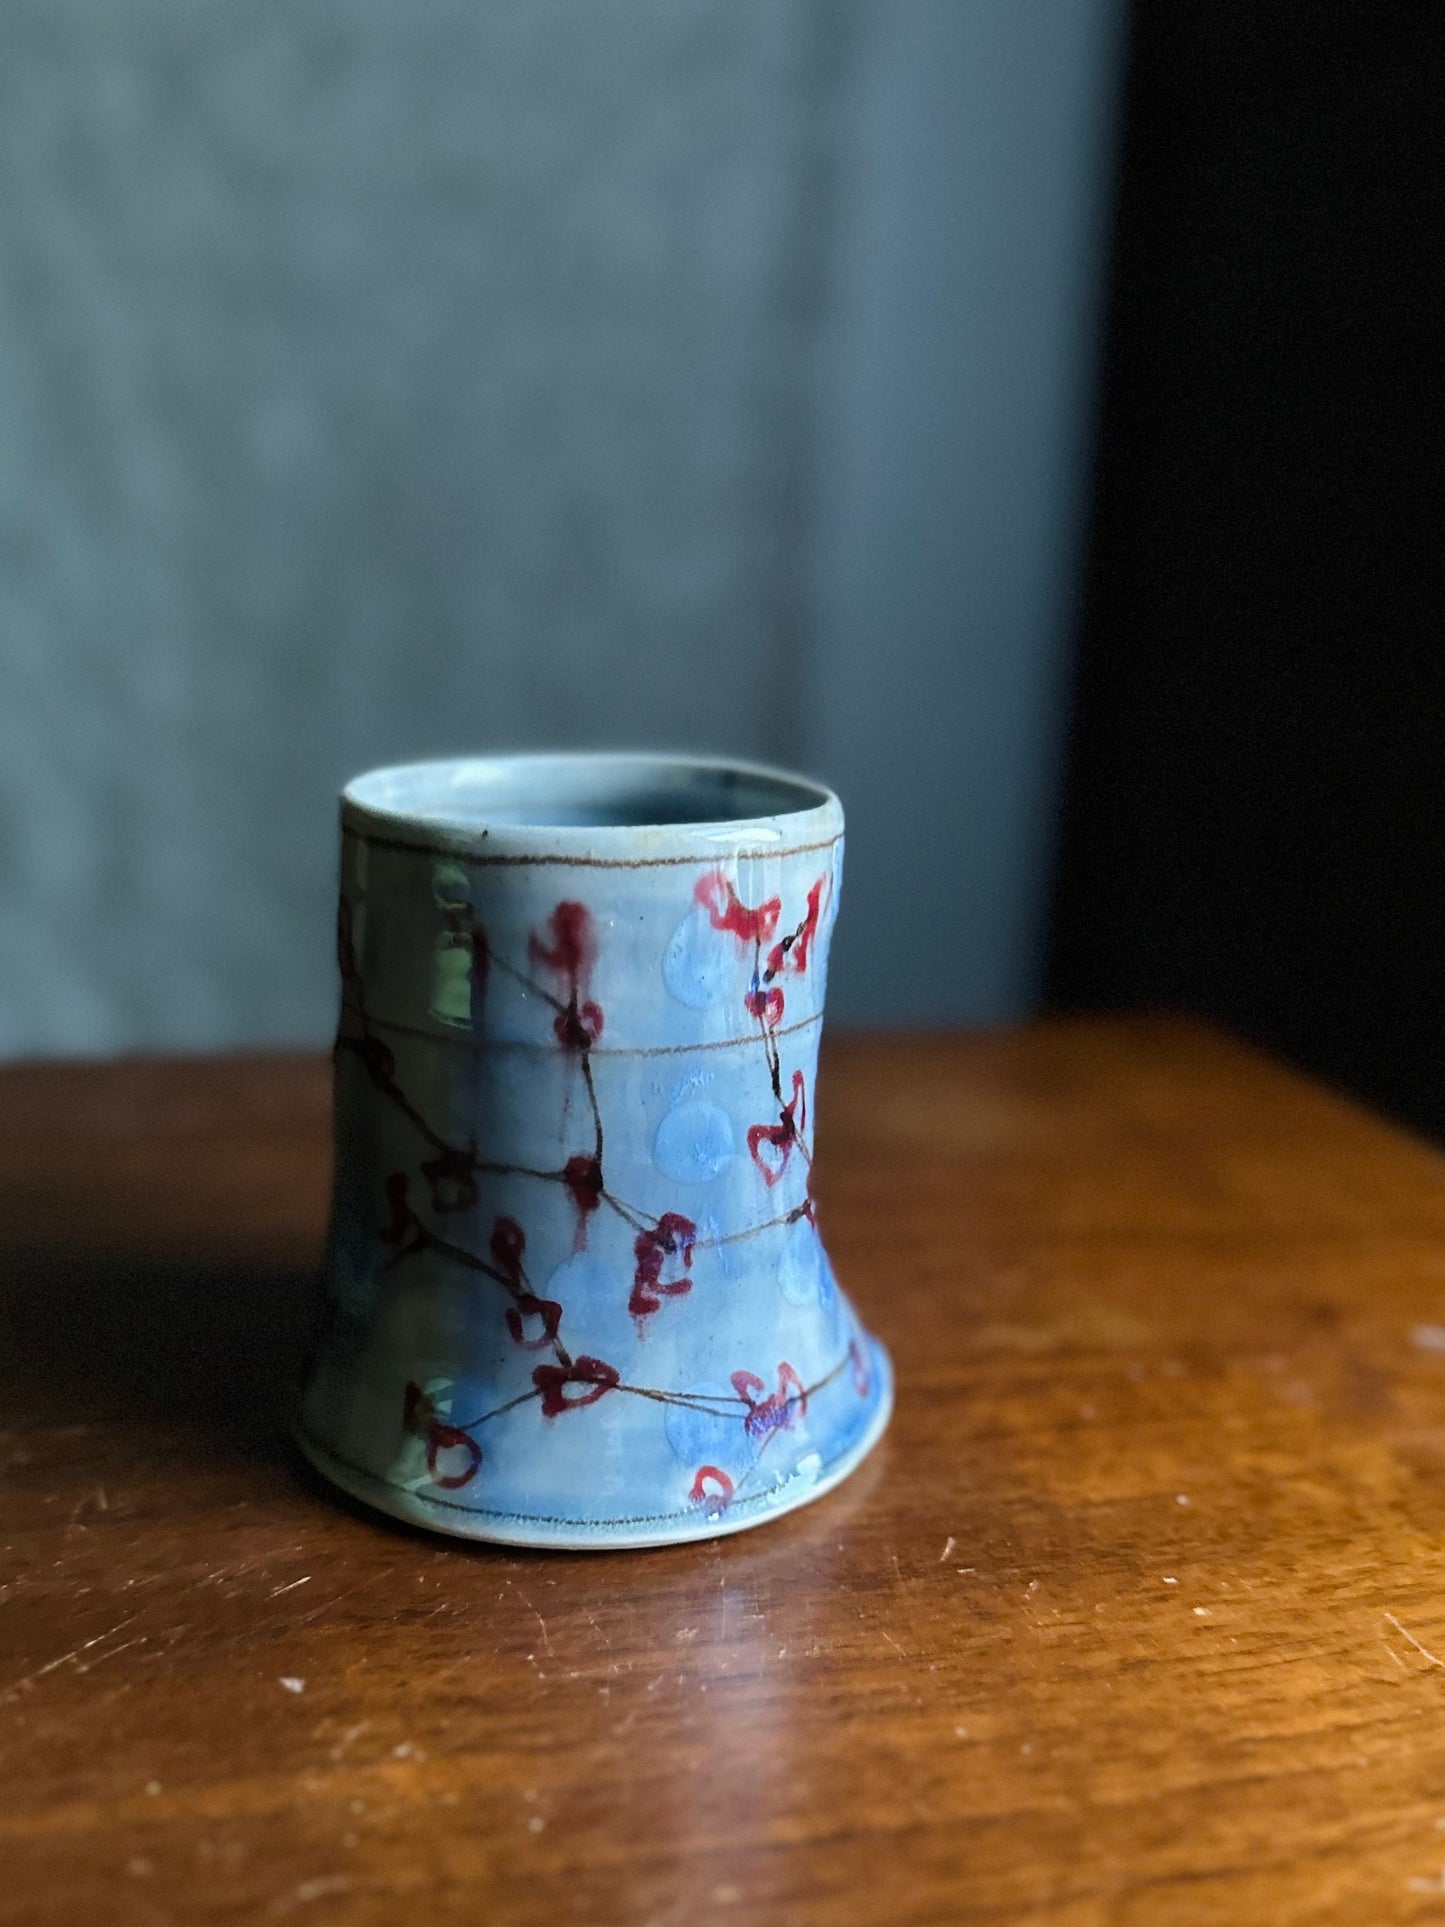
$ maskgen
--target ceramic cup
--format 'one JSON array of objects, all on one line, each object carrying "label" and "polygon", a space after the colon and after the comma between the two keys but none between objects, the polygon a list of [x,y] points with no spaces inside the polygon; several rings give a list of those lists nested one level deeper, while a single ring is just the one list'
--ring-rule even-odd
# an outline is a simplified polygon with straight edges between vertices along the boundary
[{"label": "ceramic cup", "polygon": [[464,1537],[569,1548],[657,1545],[739,1530],[819,1496],[854,1469],[885,1429],[892,1399],[889,1361],[837,1286],[821,1239],[811,1185],[814,1086],[828,950],[842,873],[843,812],[831,792],[791,776],[701,759],[578,755],[465,760],[384,769],[355,779],[342,795],[341,1014],[335,1054],[336,1173],[322,1312],[300,1399],[298,1437],[315,1466],[346,1491],[398,1517]]}]

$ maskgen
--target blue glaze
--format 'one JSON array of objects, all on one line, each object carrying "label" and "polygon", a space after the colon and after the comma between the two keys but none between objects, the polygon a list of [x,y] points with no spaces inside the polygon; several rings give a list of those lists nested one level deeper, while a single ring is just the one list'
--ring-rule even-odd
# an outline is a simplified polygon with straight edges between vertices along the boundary
[{"label": "blue glaze", "polygon": [[715,943],[715,936],[706,913],[694,904],[679,921],[663,953],[661,965],[663,979],[672,997],[689,1009],[704,1010],[722,1001],[737,975],[735,962]]},{"label": "blue glaze", "polygon": [[732,1121],[719,1105],[708,1100],[695,1100],[677,1105],[663,1116],[654,1140],[654,1162],[664,1175],[689,1184],[707,1183],[719,1176],[732,1160],[736,1149]]}]

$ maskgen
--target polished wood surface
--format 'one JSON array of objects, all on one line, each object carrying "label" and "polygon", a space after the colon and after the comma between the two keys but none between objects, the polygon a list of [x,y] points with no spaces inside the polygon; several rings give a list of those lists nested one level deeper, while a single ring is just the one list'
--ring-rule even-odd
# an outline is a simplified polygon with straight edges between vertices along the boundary
[{"label": "polished wood surface", "polygon": [[713,1544],[632,1555],[531,1555],[455,1546],[337,1504],[279,1443],[277,1418],[305,1275],[319,1248],[328,1160],[326,1067],[300,1058],[7,1069],[0,1092],[0,1921],[83,1927],[96,1922],[729,1923],[1386,1923],[1445,1919],[1445,1171],[1438,1154],[1222,1038],[1180,1023],[1062,1024],[997,1038],[838,1041],[825,1059],[819,1184],[837,1268],[898,1363],[899,1409],[883,1447],[836,1495],[770,1526]]}]

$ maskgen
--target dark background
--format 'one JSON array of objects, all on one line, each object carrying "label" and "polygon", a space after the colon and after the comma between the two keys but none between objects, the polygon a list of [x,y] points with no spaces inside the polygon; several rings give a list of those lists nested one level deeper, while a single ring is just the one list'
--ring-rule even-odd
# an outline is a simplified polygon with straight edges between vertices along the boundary
[{"label": "dark background", "polygon": [[1435,1134],[1445,1134],[1445,916],[1445,628],[1442,624],[1441,350],[1445,263],[1441,18],[1435,7],[1268,9],[1216,4],[1205,7],[1136,6],[1131,21],[1093,499],[1048,965],[1049,1000],[1066,1008],[1169,1005],[1207,1013]]}]

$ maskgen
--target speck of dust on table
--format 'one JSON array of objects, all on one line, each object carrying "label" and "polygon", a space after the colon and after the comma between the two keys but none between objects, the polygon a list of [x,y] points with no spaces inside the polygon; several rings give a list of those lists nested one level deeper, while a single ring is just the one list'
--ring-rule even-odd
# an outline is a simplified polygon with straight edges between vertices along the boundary
[{"label": "speck of dust on table", "polygon": [[283,1445],[282,1420],[323,1226],[329,1169],[327,1065],[296,1056],[0,1068],[0,1766],[0,1921],[32,1927],[282,1920],[667,1924],[740,1918],[799,1927],[1134,1926],[1380,1927],[1442,1918],[1445,1882],[1445,1169],[1437,1152],[1210,1031],[1171,1019],[1058,1023],[1000,1036],[834,1039],[824,1054],[818,1141],[818,1204],[841,1278],[898,1363],[897,1415],[877,1454],[834,1494],[758,1532],[651,1554],[535,1555],[454,1544],[383,1523],[325,1493]]}]

